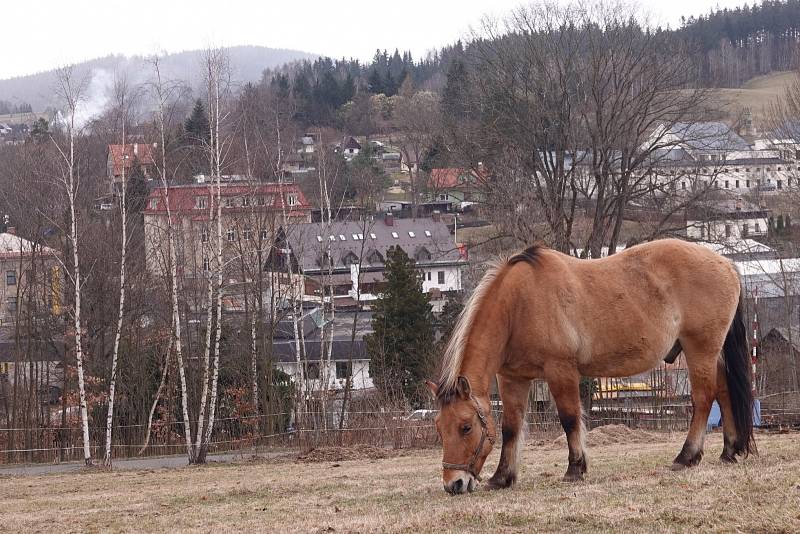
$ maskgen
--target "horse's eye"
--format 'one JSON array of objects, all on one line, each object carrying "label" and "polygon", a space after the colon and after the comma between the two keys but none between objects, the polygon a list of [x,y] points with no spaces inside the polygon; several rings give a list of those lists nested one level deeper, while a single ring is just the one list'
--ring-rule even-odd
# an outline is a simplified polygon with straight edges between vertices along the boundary
[{"label": "horse's eye", "polygon": [[462,432],[464,435],[468,434],[471,430],[472,429],[472,425],[467,423],[462,426]]}]

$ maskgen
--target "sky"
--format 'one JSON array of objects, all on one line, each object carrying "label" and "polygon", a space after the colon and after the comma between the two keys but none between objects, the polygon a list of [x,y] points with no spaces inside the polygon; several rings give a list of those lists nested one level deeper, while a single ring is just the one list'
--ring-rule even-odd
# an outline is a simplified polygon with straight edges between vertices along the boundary
[{"label": "sky", "polygon": [[[370,60],[376,49],[409,50],[418,58],[438,47],[469,36],[471,27],[476,27],[484,16],[501,16],[524,2],[518,0],[236,0],[2,0],[3,46],[0,55],[0,79],[28,74],[110,54],[141,55],[197,49],[213,46],[255,45],[292,49],[339,58],[343,57]],[[732,7],[743,4],[746,0],[642,0],[638,2],[659,24],[677,27],[681,17],[706,13],[714,7]]]}]

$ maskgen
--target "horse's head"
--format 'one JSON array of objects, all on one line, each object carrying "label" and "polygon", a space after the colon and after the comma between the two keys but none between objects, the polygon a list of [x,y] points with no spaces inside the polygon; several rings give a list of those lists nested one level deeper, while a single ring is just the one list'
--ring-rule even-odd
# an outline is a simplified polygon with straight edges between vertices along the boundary
[{"label": "horse's head", "polygon": [[452,391],[441,391],[437,385],[431,382],[425,382],[439,402],[440,410],[435,420],[436,427],[443,444],[443,483],[445,491],[454,494],[470,492],[475,489],[481,469],[494,444],[496,433],[490,405],[473,394],[468,380],[460,375]]}]

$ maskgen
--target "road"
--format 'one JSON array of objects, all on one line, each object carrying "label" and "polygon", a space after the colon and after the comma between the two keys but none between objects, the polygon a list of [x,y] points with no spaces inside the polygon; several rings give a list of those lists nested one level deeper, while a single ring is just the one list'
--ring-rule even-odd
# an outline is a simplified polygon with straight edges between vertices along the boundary
[{"label": "road", "polygon": [[[144,470],[183,467],[188,465],[186,455],[174,455],[140,458],[120,459],[114,460],[113,465],[114,470]],[[17,464],[6,467],[0,467],[0,476],[16,476],[79,472],[85,470],[84,462],[63,462],[65,463],[41,464]],[[235,452],[208,454],[207,462],[220,462],[224,463],[253,458],[266,459],[281,457],[292,453],[288,450],[266,452],[253,449],[246,449]],[[98,464],[102,460],[95,460]]]}]

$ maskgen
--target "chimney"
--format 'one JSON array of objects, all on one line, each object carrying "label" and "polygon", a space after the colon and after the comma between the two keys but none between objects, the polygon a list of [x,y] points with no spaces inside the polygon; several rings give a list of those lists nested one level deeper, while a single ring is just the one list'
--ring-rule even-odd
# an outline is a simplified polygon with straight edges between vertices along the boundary
[{"label": "chimney", "polygon": [[12,235],[16,235],[16,228],[13,226],[8,226],[6,232],[7,233]]},{"label": "chimney", "polygon": [[384,220],[386,226],[393,226],[394,220],[393,214],[391,213],[386,213]]},{"label": "chimney", "polygon": [[735,207],[736,211],[741,211],[743,206],[741,198],[738,198],[735,203]]},{"label": "chimney", "polygon": [[435,222],[440,222],[441,218],[441,212],[438,210],[434,210],[432,213],[432,220]]}]

